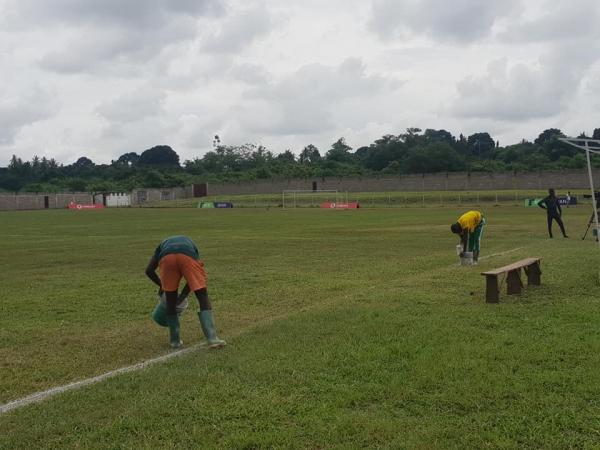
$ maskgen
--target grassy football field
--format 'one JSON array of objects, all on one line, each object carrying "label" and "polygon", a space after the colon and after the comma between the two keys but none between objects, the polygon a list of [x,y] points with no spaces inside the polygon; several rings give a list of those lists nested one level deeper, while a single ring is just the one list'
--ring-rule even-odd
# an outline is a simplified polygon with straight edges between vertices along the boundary
[{"label": "grassy football field", "polygon": [[[195,239],[205,260],[217,328],[229,345],[220,351],[198,351],[0,415],[0,448],[157,448],[340,448],[600,448],[600,252],[591,238],[581,241],[591,210],[588,206],[565,209],[563,217],[571,239],[547,238],[544,212],[535,207],[483,206],[488,222],[482,244],[482,260],[478,267],[459,267],[449,226],[469,206],[362,209],[353,211],[265,208],[221,210],[181,209],[132,209],[89,211],[0,212],[0,273],[2,324],[0,331],[0,404],[169,353],[167,331],[151,322],[150,313],[156,301],[154,287],[143,271],[157,244],[168,235],[185,234]],[[542,286],[525,290],[520,297],[507,297],[503,291],[500,305],[484,303],[485,280],[479,272],[531,256],[542,257]],[[182,319],[182,337],[186,348],[203,341],[194,304]]]}]

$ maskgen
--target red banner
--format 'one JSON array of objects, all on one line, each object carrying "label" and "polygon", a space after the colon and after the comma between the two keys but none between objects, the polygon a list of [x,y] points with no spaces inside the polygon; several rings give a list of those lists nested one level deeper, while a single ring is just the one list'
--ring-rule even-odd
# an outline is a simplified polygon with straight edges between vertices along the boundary
[{"label": "red banner", "polygon": [[79,210],[84,209],[103,209],[105,205],[99,204],[77,204],[73,202],[69,202],[68,209],[75,209]]},{"label": "red banner", "polygon": [[321,208],[332,209],[357,209],[360,207],[358,202],[341,203],[329,202],[325,202],[320,205]]}]

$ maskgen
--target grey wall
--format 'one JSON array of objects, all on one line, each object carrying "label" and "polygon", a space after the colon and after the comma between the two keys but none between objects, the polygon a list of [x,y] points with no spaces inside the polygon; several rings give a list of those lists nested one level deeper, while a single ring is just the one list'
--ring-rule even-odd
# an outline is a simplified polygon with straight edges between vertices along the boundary
[{"label": "grey wall", "polygon": [[[280,193],[284,190],[312,190],[314,181],[318,190],[334,190],[354,192],[432,191],[459,190],[543,190],[552,187],[558,190],[573,189],[589,189],[587,170],[565,170],[565,171],[531,173],[453,173],[386,176],[363,178],[313,178],[286,180],[261,180],[233,183],[208,183],[208,195],[263,194],[271,194]],[[594,176],[595,184],[600,178],[600,170],[594,170]]]},{"label": "grey wall", "polygon": [[[283,190],[312,190],[314,182],[318,190],[333,190],[355,192],[371,192],[469,190],[543,190],[552,187],[558,190],[579,189],[589,189],[587,170],[565,170],[565,171],[531,173],[465,173],[421,174],[356,178],[314,178],[283,180],[259,180],[235,183],[208,183],[208,195],[265,194],[281,194]],[[44,209],[44,196],[48,196],[50,209],[66,208],[71,201],[87,204],[94,202],[90,193],[61,193],[57,194],[0,194],[0,210],[13,210]],[[158,189],[136,189],[131,194],[132,205],[140,205],[147,202],[154,203],[163,200],[173,200],[193,197],[193,188],[185,187]],[[594,171],[595,186],[600,189],[600,168]],[[101,203],[102,199],[97,196],[96,203]]]},{"label": "grey wall", "polygon": [[132,205],[142,205],[145,203],[153,203],[165,200],[174,200],[192,197],[192,186],[187,187],[153,189],[136,189],[131,192],[131,201]]},{"label": "grey wall", "polygon": [[78,203],[88,204],[93,203],[92,195],[88,193],[71,193],[45,194],[0,194],[0,210],[20,210],[45,209],[45,197],[48,196],[48,203],[49,209],[67,208],[68,204],[72,201]]}]

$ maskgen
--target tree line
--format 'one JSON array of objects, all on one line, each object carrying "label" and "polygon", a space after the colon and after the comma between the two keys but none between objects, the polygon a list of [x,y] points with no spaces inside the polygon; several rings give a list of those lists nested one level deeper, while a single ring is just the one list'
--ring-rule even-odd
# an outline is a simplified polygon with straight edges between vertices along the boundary
[{"label": "tree line", "polygon": [[[472,172],[535,171],[585,168],[586,164],[585,154],[573,147],[560,141],[565,135],[557,128],[546,129],[532,142],[523,140],[519,143],[503,147],[486,132],[456,137],[446,130],[408,128],[403,134],[383,136],[369,145],[354,149],[341,137],[323,152],[312,144],[305,146],[297,157],[290,149],[276,155],[262,145],[250,144],[235,146],[223,145],[218,135],[214,137],[213,150],[199,157],[181,162],[178,154],[168,145],[155,146],[140,153],[133,152],[125,153],[109,164],[96,164],[85,155],[70,165],[59,164],[53,159],[34,157],[29,162],[13,155],[7,167],[0,169],[0,190],[9,192],[106,191],[129,191],[138,187],[155,188],[182,186],[197,182],[232,181],[279,178],[336,177],[468,171]],[[600,139],[600,128],[596,128],[590,137],[582,133],[578,137]]]}]

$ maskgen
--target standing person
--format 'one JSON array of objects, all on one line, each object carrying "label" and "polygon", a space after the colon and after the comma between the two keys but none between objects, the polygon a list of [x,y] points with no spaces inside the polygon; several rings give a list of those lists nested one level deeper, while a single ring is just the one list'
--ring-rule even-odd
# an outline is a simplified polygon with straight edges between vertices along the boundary
[{"label": "standing person", "polygon": [[569,190],[566,197],[566,205],[568,209],[571,202],[571,195]]},{"label": "standing person", "polygon": [[[172,236],[162,241],[158,246],[148,264],[145,273],[159,288],[159,295],[165,292],[167,307],[165,319],[169,329],[171,347],[176,348],[181,347],[183,343],[180,338],[180,324],[176,309],[178,298],[178,289],[181,278],[185,278],[187,283],[182,292],[180,298],[185,298],[190,291],[194,292],[198,301],[200,310],[198,315],[202,330],[207,340],[209,349],[222,347],[227,343],[218,338],[214,323],[212,307],[208,297],[206,275],[203,262],[200,258],[198,249],[192,240],[185,236]],[[155,273],[158,267],[160,271],[160,277]]]},{"label": "standing person", "polygon": [[476,210],[472,210],[465,213],[458,218],[457,222],[451,225],[451,231],[460,236],[463,252],[473,252],[473,261],[477,263],[480,251],[480,244],[484,228],[486,221],[482,213]]},{"label": "standing person", "polygon": [[555,220],[558,224],[563,235],[566,239],[567,237],[565,230],[564,225],[561,218],[562,214],[562,209],[556,196],[553,188],[548,190],[549,195],[540,201],[538,204],[539,207],[546,210],[547,216],[547,224],[549,236],[551,238],[553,238],[552,229],[552,221]]}]

